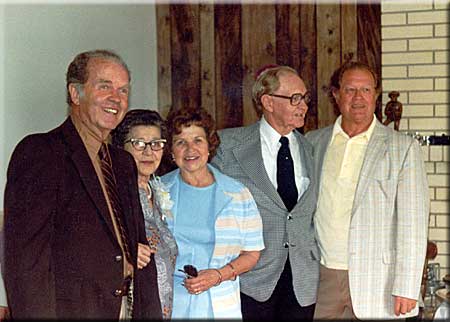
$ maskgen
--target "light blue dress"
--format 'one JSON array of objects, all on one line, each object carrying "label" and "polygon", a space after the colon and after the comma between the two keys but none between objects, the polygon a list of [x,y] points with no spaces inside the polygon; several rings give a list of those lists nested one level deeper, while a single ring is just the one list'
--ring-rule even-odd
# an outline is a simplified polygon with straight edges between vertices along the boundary
[{"label": "light blue dress", "polygon": [[184,265],[192,265],[196,267],[198,271],[209,268],[209,263],[213,253],[215,237],[214,234],[214,225],[215,217],[210,215],[214,213],[213,205],[216,185],[215,183],[207,187],[198,188],[187,184],[178,176],[180,190],[178,202],[178,207],[185,210],[177,216],[173,228],[173,234],[177,242],[179,253],[176,263],[176,267],[174,279],[174,301],[172,319],[182,318],[197,319],[214,318],[211,301],[210,292],[203,292],[197,295],[190,294],[182,284],[185,277],[183,273],[177,270],[182,269]]},{"label": "light blue dress", "polygon": [[[179,168],[165,175],[161,179],[170,193],[170,197],[173,201],[171,216],[167,216],[167,223],[169,228],[174,234],[180,249],[176,265],[177,269],[189,264],[196,266],[198,270],[207,269],[219,269],[238,257],[242,251],[261,251],[264,247],[262,232],[262,221],[250,191],[238,181],[223,174],[212,166],[208,165],[209,171],[214,175],[215,183],[209,187],[197,188],[187,185],[182,181]],[[184,274],[175,270],[174,291],[174,313],[173,318],[242,319],[240,297],[239,276],[234,280],[226,280],[221,283],[198,295],[190,295],[182,285]]]}]

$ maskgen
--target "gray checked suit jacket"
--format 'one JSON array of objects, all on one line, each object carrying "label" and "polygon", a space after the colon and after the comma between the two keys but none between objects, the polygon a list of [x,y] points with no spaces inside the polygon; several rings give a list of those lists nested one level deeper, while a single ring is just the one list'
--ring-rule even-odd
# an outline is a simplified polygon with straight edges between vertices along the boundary
[{"label": "gray checked suit jacket", "polygon": [[[305,306],[315,303],[318,284],[320,255],[315,237],[312,217],[316,208],[316,185],[312,159],[312,147],[300,133],[295,132],[302,161],[302,166],[305,174],[310,180],[310,185],[291,212],[289,213],[277,191],[271,182],[266,172],[262,157],[260,135],[260,123],[258,122],[249,126],[231,129],[225,129],[219,132],[221,142],[217,154],[211,163],[224,173],[238,180],[249,188],[256,202],[263,221],[263,232],[265,247],[257,264],[252,270],[240,276],[241,292],[259,301],[266,301],[271,296],[283,270],[288,254],[292,269],[294,290],[299,304]],[[286,241],[291,246],[285,247]]]}]

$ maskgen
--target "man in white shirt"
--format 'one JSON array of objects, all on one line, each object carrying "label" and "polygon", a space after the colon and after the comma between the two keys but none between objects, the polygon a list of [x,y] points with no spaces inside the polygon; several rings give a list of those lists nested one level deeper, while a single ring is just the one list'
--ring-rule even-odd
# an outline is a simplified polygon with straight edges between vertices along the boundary
[{"label": "man in white shirt", "polygon": [[318,186],[318,203],[314,221],[321,253],[320,280],[314,319],[394,319],[410,317],[418,314],[417,305],[426,250],[429,206],[427,178],[421,150],[417,141],[383,125],[375,118],[374,113],[380,88],[376,75],[369,66],[358,62],[344,64],[336,73],[338,77],[332,86],[332,93],[341,114],[332,126],[308,133],[307,137],[313,145]]},{"label": "man in white shirt", "polygon": [[249,126],[219,131],[221,143],[212,164],[228,175],[238,180],[248,187],[256,202],[263,221],[263,234],[266,247],[262,252],[258,264],[250,271],[241,275],[241,305],[244,320],[312,320],[318,282],[319,262],[319,255],[314,233],[312,218],[316,204],[316,193],[312,163],[312,147],[296,129],[302,127],[310,98],[304,83],[295,70],[287,66],[273,66],[264,70],[259,74],[253,87],[253,99],[261,120]]}]

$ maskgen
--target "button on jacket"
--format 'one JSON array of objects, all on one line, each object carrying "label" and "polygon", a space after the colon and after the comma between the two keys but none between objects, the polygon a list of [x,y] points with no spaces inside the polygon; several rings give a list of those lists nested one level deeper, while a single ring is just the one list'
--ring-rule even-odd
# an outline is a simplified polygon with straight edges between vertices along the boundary
[{"label": "button on jacket", "polygon": [[[31,135],[20,142],[13,153],[8,170],[5,194],[5,261],[3,267],[8,300],[13,318],[20,319],[40,318],[45,319],[83,319],[87,318],[118,319],[122,298],[115,295],[117,289],[121,289],[123,282],[123,265],[120,247],[116,238],[104,194],[88,153],[70,118],[68,118],[61,126],[47,133]],[[146,242],[141,206],[139,202],[135,161],[128,153],[111,147],[110,151],[115,173],[118,183],[119,197],[123,207],[125,225],[128,233],[133,263],[137,262],[137,242]],[[143,271],[135,268],[134,291],[134,317],[149,318],[161,318],[161,313],[156,281],[156,271],[153,260]]]},{"label": "button on jacket", "polygon": [[316,191],[314,177],[312,157],[312,146],[300,133],[294,131],[298,144],[289,148],[299,150],[302,162],[302,176],[307,177],[310,183],[292,210],[289,213],[281,198],[265,170],[261,149],[260,121],[246,127],[231,129],[225,129],[219,132],[221,143],[212,164],[224,173],[236,179],[245,185],[250,191],[258,207],[263,223],[263,233],[265,248],[261,253],[260,259],[253,269],[241,275],[241,292],[261,302],[267,300],[273,292],[283,270],[288,254],[292,269],[293,285],[298,303],[302,306],[307,306],[315,303],[319,277],[319,263],[320,257],[318,247],[315,239],[313,222],[312,218],[316,207]]}]

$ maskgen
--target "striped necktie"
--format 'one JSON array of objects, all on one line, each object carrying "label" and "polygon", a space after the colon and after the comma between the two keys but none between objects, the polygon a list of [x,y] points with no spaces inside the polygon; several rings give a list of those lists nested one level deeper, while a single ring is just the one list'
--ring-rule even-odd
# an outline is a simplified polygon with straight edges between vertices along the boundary
[{"label": "striped necktie", "polygon": [[128,240],[123,222],[122,220],[123,216],[123,211],[119,199],[117,188],[116,180],[113,172],[111,158],[108,150],[106,144],[103,143],[100,148],[99,153],[98,152],[101,162],[101,169],[104,179],[105,186],[109,199],[112,210],[119,233],[120,237],[121,244],[127,260],[130,263],[132,263],[128,244]]}]

